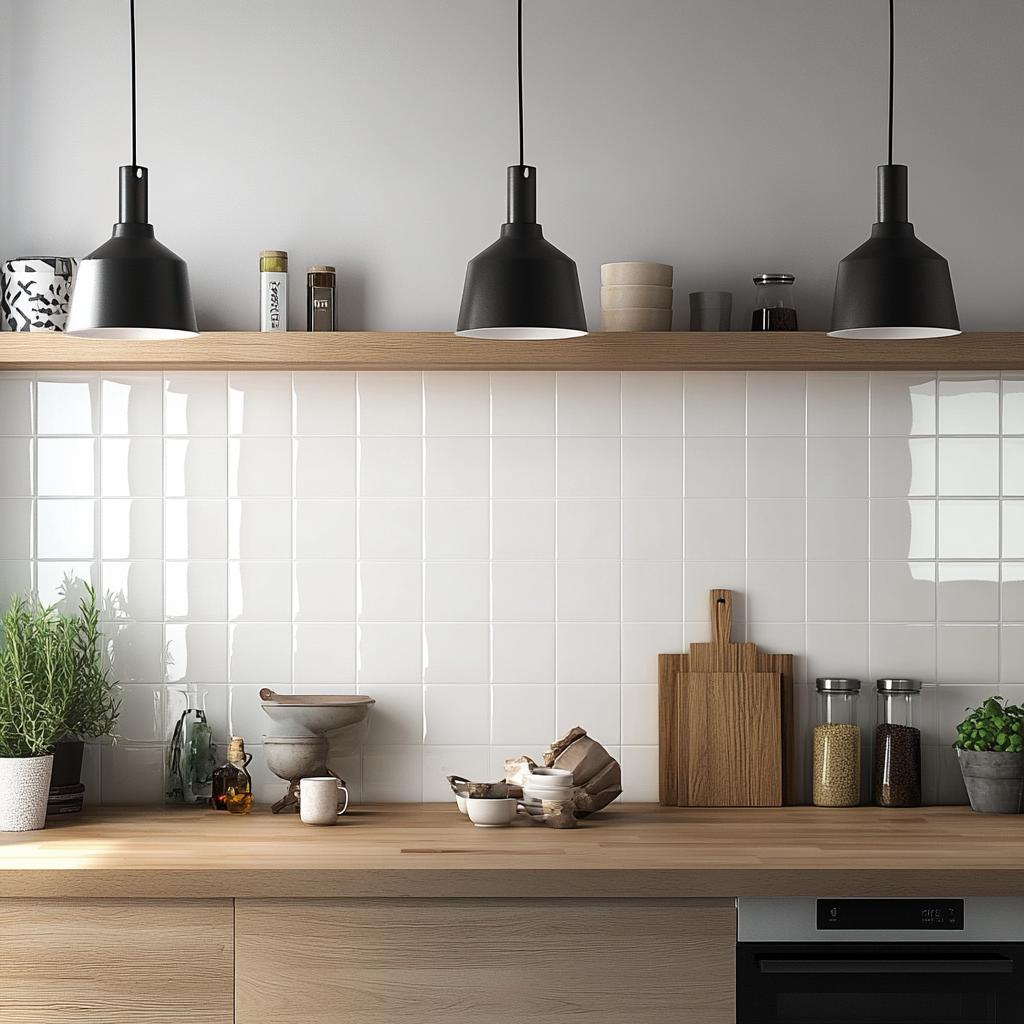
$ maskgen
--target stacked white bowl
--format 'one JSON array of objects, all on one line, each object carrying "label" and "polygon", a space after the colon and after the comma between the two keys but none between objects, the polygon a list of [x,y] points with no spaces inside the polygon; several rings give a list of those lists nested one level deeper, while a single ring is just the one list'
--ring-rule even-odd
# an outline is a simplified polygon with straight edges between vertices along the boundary
[{"label": "stacked white bowl", "polygon": [[672,327],[673,266],[657,263],[626,262],[601,265],[601,316],[602,332],[631,331],[670,331]]},{"label": "stacked white bowl", "polygon": [[532,814],[539,814],[543,812],[543,800],[567,801],[572,799],[574,789],[573,784],[572,772],[563,769],[551,768],[537,768],[523,780],[523,805]]}]

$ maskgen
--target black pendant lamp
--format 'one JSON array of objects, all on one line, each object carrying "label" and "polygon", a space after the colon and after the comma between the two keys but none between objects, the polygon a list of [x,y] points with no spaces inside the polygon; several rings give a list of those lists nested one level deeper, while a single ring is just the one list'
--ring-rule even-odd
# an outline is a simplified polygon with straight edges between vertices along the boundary
[{"label": "black pendant lamp", "polygon": [[132,95],[132,165],[120,167],[119,222],[114,225],[112,238],[82,260],[77,271],[66,329],[67,335],[100,339],[144,340],[170,340],[195,336],[198,332],[186,263],[155,239],[153,226],[148,223],[148,170],[136,164],[136,77],[134,0],[130,0]]},{"label": "black pendant lamp", "polygon": [[552,340],[579,337],[588,333],[576,265],[574,261],[544,239],[540,225],[536,221],[536,168],[524,164],[523,133],[522,0],[518,0],[518,67],[520,164],[508,168],[508,222],[502,225],[500,238],[469,262],[456,334],[465,337],[499,340]]},{"label": "black pendant lamp", "polygon": [[908,191],[907,166],[892,164],[893,114],[894,23],[893,0],[889,0],[889,107],[888,164],[878,167],[878,222],[873,225],[870,239],[839,263],[830,336],[855,339],[918,339],[953,336],[961,333],[947,260],[915,237],[913,225],[908,221]]}]

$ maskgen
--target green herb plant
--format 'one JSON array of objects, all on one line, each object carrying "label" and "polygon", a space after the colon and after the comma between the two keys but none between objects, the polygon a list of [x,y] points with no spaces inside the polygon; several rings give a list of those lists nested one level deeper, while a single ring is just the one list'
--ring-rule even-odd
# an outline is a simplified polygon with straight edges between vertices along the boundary
[{"label": "green herb plant", "polygon": [[1018,706],[1007,704],[1002,696],[992,696],[976,709],[966,709],[972,713],[957,727],[957,738],[952,747],[970,751],[995,752],[1024,752],[1024,709]]},{"label": "green herb plant", "polygon": [[16,596],[0,621],[4,641],[0,653],[0,757],[36,757],[50,752],[57,741],[70,734],[75,736],[100,735],[112,730],[120,707],[113,695],[113,685],[102,665],[102,634],[99,629],[99,617],[94,590],[85,583],[87,598],[81,599],[79,615],[66,616],[55,606],[43,606],[37,601]]}]

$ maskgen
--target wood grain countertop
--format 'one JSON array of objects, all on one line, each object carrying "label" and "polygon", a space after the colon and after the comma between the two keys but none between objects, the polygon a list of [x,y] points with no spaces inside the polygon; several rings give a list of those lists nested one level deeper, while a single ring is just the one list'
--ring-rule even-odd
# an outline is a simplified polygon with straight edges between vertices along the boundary
[{"label": "wood grain countertop", "polygon": [[450,804],[379,804],[352,808],[336,828],[305,827],[294,814],[273,815],[263,807],[244,817],[187,807],[96,807],[62,818],[51,818],[43,831],[0,834],[0,897],[548,897],[652,897],[1024,895],[1024,816],[980,815],[965,807],[828,809],[809,807],[758,809],[665,808],[649,804],[617,804],[567,830],[553,830],[520,818],[510,828],[476,828]]}]

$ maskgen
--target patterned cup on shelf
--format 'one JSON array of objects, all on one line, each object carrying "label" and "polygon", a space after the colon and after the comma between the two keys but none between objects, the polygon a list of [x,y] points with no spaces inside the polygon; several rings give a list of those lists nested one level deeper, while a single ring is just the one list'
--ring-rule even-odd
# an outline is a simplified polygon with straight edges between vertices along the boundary
[{"label": "patterned cup on shelf", "polygon": [[2,272],[2,296],[0,300],[0,325],[4,331],[29,332],[61,332],[65,329],[77,260],[71,257],[28,257],[5,261]]}]

